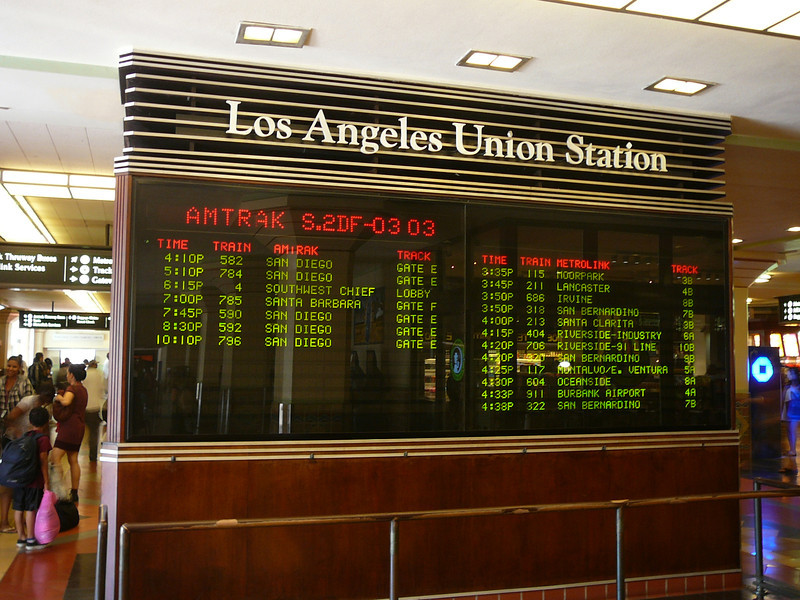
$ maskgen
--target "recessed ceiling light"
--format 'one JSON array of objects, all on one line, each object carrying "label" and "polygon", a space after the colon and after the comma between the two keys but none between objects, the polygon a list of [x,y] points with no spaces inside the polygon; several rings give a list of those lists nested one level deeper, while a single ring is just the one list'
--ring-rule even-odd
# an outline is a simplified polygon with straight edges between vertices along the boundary
[{"label": "recessed ceiling light", "polygon": [[787,229],[787,231],[792,232],[800,232],[800,226],[792,226]]},{"label": "recessed ceiling light", "polygon": [[115,201],[115,189],[86,188],[70,187],[71,194],[73,199],[87,200]]},{"label": "recessed ceiling light", "polygon": [[738,244],[743,242],[744,240],[740,238],[733,238],[731,241],[732,244]]},{"label": "recessed ceiling light", "polygon": [[797,13],[800,9],[796,0],[771,0],[767,2],[760,0],[729,0],[714,10],[699,19],[704,22],[756,30],[764,30]]},{"label": "recessed ceiling light", "polygon": [[6,242],[46,243],[47,240],[42,233],[30,219],[21,206],[19,201],[8,194],[4,188],[0,185],[0,213],[2,213],[2,219],[0,219],[0,235]]},{"label": "recessed ceiling light", "polygon": [[267,42],[271,41],[276,29],[269,27],[265,27],[252,25],[245,27],[242,37],[245,40],[251,42]]},{"label": "recessed ceiling light", "polygon": [[66,186],[68,182],[68,178],[67,174],[61,173],[55,173],[32,171],[25,171],[2,170],[2,183],[38,184],[45,185],[59,185]]},{"label": "recessed ceiling light", "polygon": [[52,198],[98,200],[113,201],[115,197],[115,178],[111,176],[102,176],[30,171],[1,170],[0,177],[2,185],[9,194],[16,197],[23,197],[30,196]]},{"label": "recessed ceiling light", "polygon": [[112,176],[96,176],[69,174],[69,185],[72,186],[109,189],[115,189],[115,178]]},{"label": "recessed ceiling light", "polygon": [[546,0],[557,3],[583,6],[621,12],[628,12],[665,18],[670,18],[695,23],[742,29],[787,36],[800,37],[800,7],[797,0],[710,0]]},{"label": "recessed ceiling light", "polygon": [[296,46],[304,35],[304,30],[280,28],[276,28],[272,37],[272,41],[275,43],[291,45]]},{"label": "recessed ceiling light", "polygon": [[67,199],[72,197],[67,186],[38,185],[32,184],[18,184],[4,183],[5,189],[13,196],[27,196],[51,198],[60,198]]},{"label": "recessed ceiling light", "polygon": [[691,20],[698,18],[717,6],[721,4],[722,0],[636,0],[625,8],[626,10],[651,14]]},{"label": "recessed ceiling light", "polygon": [[236,43],[245,44],[268,45],[290,47],[300,47],[304,46],[312,29],[298,27],[252,22],[241,22],[239,28]]},{"label": "recessed ceiling light", "polygon": [[531,59],[531,57],[471,50],[456,65],[510,72],[518,70],[523,65]]},{"label": "recessed ceiling light", "polygon": [[768,32],[800,37],[800,14],[799,14],[787,19],[768,29]]},{"label": "recessed ceiling light", "polygon": [[624,7],[625,5],[629,4],[630,0],[565,0],[567,3],[588,5],[593,6],[607,8],[615,8],[619,9]]},{"label": "recessed ceiling light", "polygon": [[695,95],[716,85],[714,83],[668,77],[665,77],[645,88],[646,90],[683,95],[688,96]]}]

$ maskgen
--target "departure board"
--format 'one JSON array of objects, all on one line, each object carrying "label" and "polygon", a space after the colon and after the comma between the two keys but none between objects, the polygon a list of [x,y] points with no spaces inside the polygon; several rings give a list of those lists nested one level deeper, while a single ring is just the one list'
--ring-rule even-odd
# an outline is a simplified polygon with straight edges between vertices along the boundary
[{"label": "departure board", "polygon": [[718,217],[673,217],[521,205],[420,199],[141,179],[134,186],[133,205],[131,363],[127,408],[128,439],[246,439],[685,430],[730,427],[728,222]]}]

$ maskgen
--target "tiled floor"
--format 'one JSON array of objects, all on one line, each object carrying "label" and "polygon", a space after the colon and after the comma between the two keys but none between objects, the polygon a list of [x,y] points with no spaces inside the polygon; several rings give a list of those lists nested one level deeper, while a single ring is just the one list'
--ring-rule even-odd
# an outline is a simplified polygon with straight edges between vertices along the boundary
[{"label": "tiled floor", "polygon": [[[768,598],[775,600],[782,598],[795,599],[800,598],[800,497],[762,500],[763,525],[762,529],[764,574],[767,582]],[[764,461],[743,470],[742,489],[753,490],[753,478],[762,478],[781,482],[792,485],[799,485],[796,462],[791,470],[784,470],[788,466],[787,459],[782,460]],[[753,501],[742,502],[742,567],[745,573],[751,574],[755,572],[755,541],[753,507]],[[763,490],[773,489],[764,485]],[[747,580],[752,581],[752,574]]]},{"label": "tiled floor", "polygon": [[[0,534],[0,600],[89,600],[94,598],[95,564],[100,487],[100,471],[97,463],[89,462],[86,446],[79,456],[82,468],[79,509],[81,519],[77,528],[60,534],[49,547],[33,552],[17,551],[15,534]],[[800,598],[800,496],[789,499],[768,500],[763,502],[763,519],[764,559],[768,588],[768,600],[795,600]],[[755,563],[753,556],[753,501],[742,501],[742,564],[745,588],[741,592],[683,596],[683,600],[741,600],[754,598],[752,586]],[[780,461],[768,461],[742,471],[742,490],[753,490],[753,476],[798,484],[797,472],[780,472]]]},{"label": "tiled floor", "polygon": [[[100,471],[98,463],[88,461],[88,450],[85,445],[79,457],[82,473],[80,485],[78,509],[81,518],[77,528],[60,533],[54,542],[44,549],[29,552],[19,551],[16,546],[16,534],[0,534],[0,599],[5,600],[88,600],[94,598],[95,560],[97,549],[97,532],[100,490]],[[68,466],[65,459],[64,468],[68,475]]]}]

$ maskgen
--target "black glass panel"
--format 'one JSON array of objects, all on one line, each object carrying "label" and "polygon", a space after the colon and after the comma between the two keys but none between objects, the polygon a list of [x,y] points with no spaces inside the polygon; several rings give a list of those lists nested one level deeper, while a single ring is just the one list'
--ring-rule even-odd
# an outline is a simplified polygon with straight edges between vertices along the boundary
[{"label": "black glass panel", "polygon": [[128,440],[327,438],[428,436],[474,434],[711,429],[730,427],[727,220],[715,218],[679,218],[317,192],[250,186],[140,180],[133,186],[132,327],[127,432]]}]

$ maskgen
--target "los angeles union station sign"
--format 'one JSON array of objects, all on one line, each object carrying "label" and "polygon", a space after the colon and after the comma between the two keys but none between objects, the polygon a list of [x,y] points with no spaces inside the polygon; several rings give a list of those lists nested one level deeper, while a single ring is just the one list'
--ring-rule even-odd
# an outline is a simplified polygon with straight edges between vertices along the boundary
[{"label": "los angeles union station sign", "polygon": [[[319,109],[308,128],[297,133],[290,118],[264,114],[254,117],[243,118],[238,112],[242,101],[226,100],[229,107],[229,125],[226,134],[287,141],[297,138],[306,143],[356,147],[363,154],[370,155],[386,150],[439,153],[447,146],[453,147],[459,155],[542,163],[555,163],[559,155],[551,142],[517,139],[513,130],[508,130],[504,137],[485,135],[483,125],[452,121],[452,132],[447,136],[440,131],[428,131],[412,127],[408,116],[398,117],[396,126],[362,125],[346,122],[333,123],[329,120],[323,109]],[[666,155],[661,153],[637,151],[630,142],[612,147],[596,145],[578,133],[567,136],[563,158],[568,164],[605,169],[662,172],[668,172]]]}]

